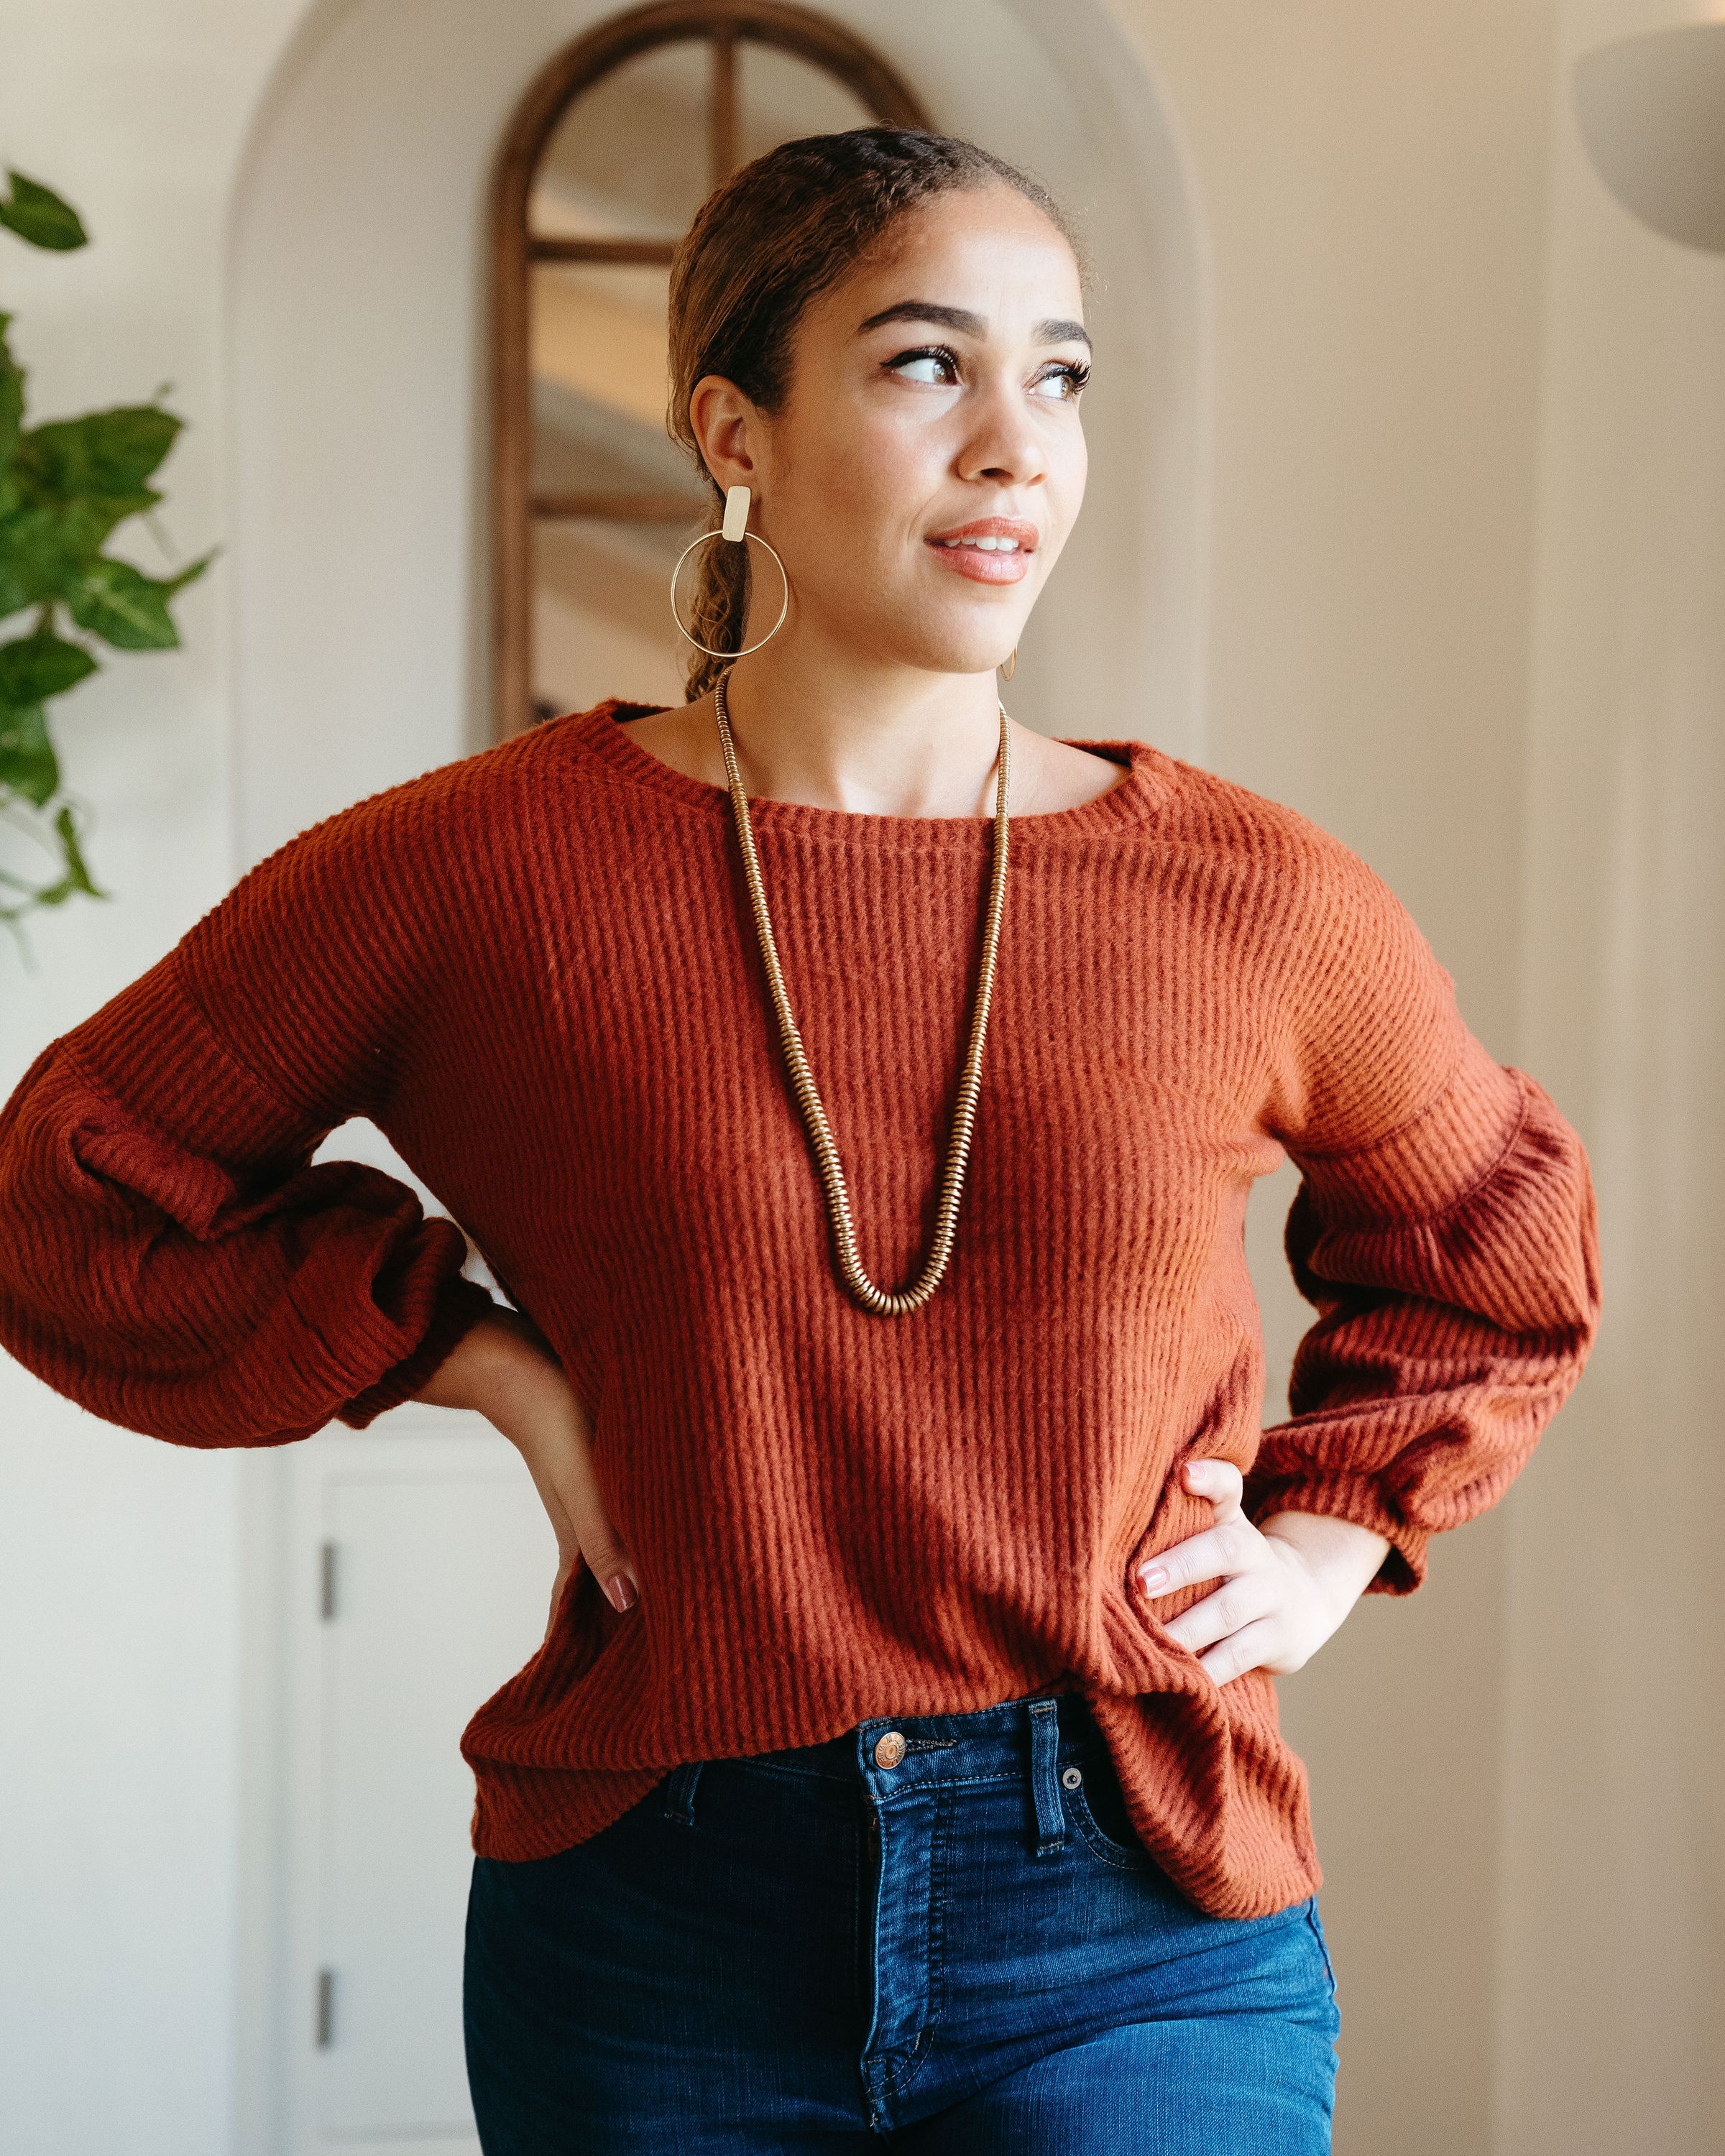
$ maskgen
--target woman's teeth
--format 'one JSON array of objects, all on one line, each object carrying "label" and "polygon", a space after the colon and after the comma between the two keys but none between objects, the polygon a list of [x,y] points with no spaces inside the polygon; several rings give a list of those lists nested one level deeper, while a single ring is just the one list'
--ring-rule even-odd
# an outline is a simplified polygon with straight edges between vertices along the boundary
[{"label": "woman's teeth", "polygon": [[978,537],[937,540],[935,543],[951,548],[964,546],[974,547],[985,551],[1019,551],[1019,543],[1014,537],[983,536]]}]

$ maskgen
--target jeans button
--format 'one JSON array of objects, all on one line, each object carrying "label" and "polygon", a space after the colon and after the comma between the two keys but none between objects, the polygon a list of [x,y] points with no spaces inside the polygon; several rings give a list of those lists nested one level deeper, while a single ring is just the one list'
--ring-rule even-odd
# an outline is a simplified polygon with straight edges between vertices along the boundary
[{"label": "jeans button", "polygon": [[886,1732],[877,1740],[873,1754],[875,1763],[881,1768],[890,1769],[895,1768],[901,1762],[906,1749],[906,1742],[901,1732],[892,1730]]},{"label": "jeans button", "polygon": [[1082,1780],[1081,1770],[1075,1765],[1070,1765],[1062,1770],[1060,1779],[1063,1785],[1069,1789],[1078,1789]]}]

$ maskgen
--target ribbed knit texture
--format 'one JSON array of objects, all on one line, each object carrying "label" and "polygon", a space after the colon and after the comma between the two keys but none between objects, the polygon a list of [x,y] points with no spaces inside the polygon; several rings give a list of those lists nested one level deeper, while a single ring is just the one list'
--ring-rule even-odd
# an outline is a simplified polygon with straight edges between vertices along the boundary
[{"label": "ribbed knit texture", "polygon": [[[1102,1726],[1143,1843],[1197,1903],[1228,1917],[1272,1912],[1319,1885],[1303,1765],[1280,1736],[1275,1679],[1258,1670],[1219,1686],[1165,1625],[1216,1583],[1147,1599],[1135,1567],[1214,1517],[1177,1480],[1194,1455],[1234,1460],[1255,1519],[1282,1507],[1343,1516],[1390,1538],[1374,1591],[1405,1594],[1424,1578],[1429,1541],[1498,1499],[1579,1375],[1598,1323],[1594,1192],[1578,1136],[1532,1077],[1494,1061],[1460,1019],[1450,978],[1393,893],[1357,855],[1293,811],[1137,742],[1079,742],[1128,767],[1123,783],[1078,808],[1017,818],[970,1169],[947,1276],[910,1317],[874,1317],[842,1291],[813,1154],[784,1070],[726,791],[677,773],[628,734],[644,706],[610,701],[375,794],[300,833],[250,871],[158,964],[35,1059],[0,1115],[0,1343],[50,1385],[111,1422],[190,1446],[283,1444],[337,1420],[358,1429],[420,1387],[491,1299],[463,1273],[468,1231],[509,1296],[537,1322],[590,1411],[603,1497],[639,1565],[641,1602],[620,1615],[579,1566],[544,1648],[474,1714],[461,1746],[477,1777],[475,1850],[511,1861],[552,1855],[615,1820],[676,1763],[824,1740],[867,1717],[966,1711],[1060,1681],[1081,1689]],[[979,960],[993,819],[877,817],[764,799],[751,806],[794,1012],[846,1166],[865,1269],[885,1287],[907,1286],[927,1250]],[[1291,1153],[1303,1175],[1286,1236],[1296,1282],[1320,1313],[1296,1357],[1288,1420],[1264,1431],[1262,1336],[1242,1245],[1249,1187]],[[413,1192],[368,1165],[307,1163],[331,1130],[369,1116],[454,1219],[425,1218]]]}]

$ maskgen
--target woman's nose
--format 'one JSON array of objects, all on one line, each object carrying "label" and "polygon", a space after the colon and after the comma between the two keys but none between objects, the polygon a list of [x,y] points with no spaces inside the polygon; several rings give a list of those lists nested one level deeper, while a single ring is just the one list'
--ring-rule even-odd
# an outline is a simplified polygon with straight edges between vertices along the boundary
[{"label": "woman's nose", "polygon": [[1004,483],[1030,484],[1045,477],[1047,456],[1036,429],[1022,408],[1022,393],[1015,388],[991,394],[976,408],[975,423],[959,460],[960,475],[968,480],[994,480]]}]

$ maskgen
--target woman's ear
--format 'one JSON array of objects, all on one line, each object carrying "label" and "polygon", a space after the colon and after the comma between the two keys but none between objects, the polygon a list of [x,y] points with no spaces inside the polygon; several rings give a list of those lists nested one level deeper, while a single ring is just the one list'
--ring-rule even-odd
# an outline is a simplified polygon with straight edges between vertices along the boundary
[{"label": "woman's ear", "polygon": [[734,485],[745,485],[758,491],[762,483],[760,453],[764,429],[762,417],[746,394],[726,377],[711,374],[700,378],[691,395],[689,421],[707,470],[722,493]]}]

